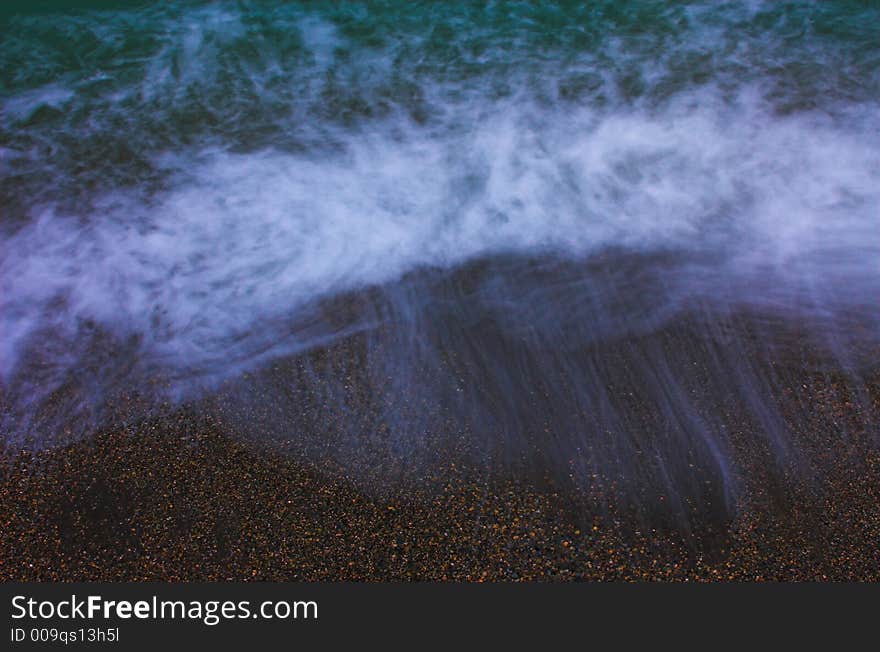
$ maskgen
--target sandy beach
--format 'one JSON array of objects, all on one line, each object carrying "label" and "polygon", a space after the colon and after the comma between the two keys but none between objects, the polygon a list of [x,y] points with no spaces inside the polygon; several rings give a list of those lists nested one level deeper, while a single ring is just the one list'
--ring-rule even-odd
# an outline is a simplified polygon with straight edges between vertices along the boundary
[{"label": "sandy beach", "polygon": [[349,3],[186,2],[13,6],[0,17],[0,580],[880,580],[880,51],[878,3],[685,2]]},{"label": "sandy beach", "polygon": [[[880,580],[880,458],[864,419],[831,375],[801,373],[797,385],[811,388],[808,409],[792,397],[792,420],[802,450],[808,451],[812,472],[774,468],[754,433],[743,432],[737,443],[744,490],[735,510],[725,517],[696,520],[689,529],[653,517],[650,508],[636,515],[623,504],[602,507],[557,476],[523,478],[521,473],[490,472],[453,457],[391,481],[391,468],[407,469],[407,459],[386,458],[386,469],[370,476],[309,452],[309,459],[285,443],[242,437],[217,403],[175,410],[120,430],[98,433],[84,441],[36,453],[5,451],[0,469],[0,518],[4,533],[0,546],[0,575],[5,580],[284,580],[459,580]],[[874,410],[880,409],[880,385],[876,376],[868,388]]]}]

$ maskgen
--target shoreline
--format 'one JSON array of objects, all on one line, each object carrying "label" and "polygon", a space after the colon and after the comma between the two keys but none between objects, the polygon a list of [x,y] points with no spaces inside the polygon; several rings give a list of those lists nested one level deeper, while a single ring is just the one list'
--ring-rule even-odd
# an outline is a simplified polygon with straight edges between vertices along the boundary
[{"label": "shoreline", "polygon": [[[342,470],[324,470],[284,453],[264,450],[229,436],[221,422],[182,411],[143,423],[136,433],[113,432],[63,447],[35,453],[3,451],[0,469],[0,520],[3,524],[0,576],[5,581],[208,581],[212,580],[339,581],[447,580],[466,581],[567,580],[880,580],[880,455],[856,447],[830,464],[819,484],[796,482],[774,493],[758,474],[742,507],[713,538],[690,539],[672,530],[649,530],[631,520],[584,512],[570,493],[507,479],[481,483],[456,466],[437,470],[444,481],[432,488],[394,489],[382,496],[363,489]],[[828,444],[836,435],[815,433]],[[846,407],[818,402],[822,410]],[[860,454],[858,466],[846,460]]]},{"label": "shoreline", "polygon": [[[665,352],[659,359],[679,370],[674,382],[702,388],[690,396],[729,438],[738,489],[731,509],[714,502],[726,480],[712,476],[712,466],[679,466],[670,497],[646,475],[627,478],[628,485],[619,488],[613,469],[593,487],[585,486],[550,454],[576,454],[566,432],[551,433],[543,451],[541,438],[512,443],[496,432],[497,454],[483,455],[480,438],[492,443],[493,432],[460,429],[456,415],[428,405],[440,426],[409,442],[382,427],[382,400],[400,400],[373,385],[367,343],[360,336],[277,363],[240,379],[205,399],[132,422],[138,413],[118,405],[120,422],[83,439],[37,451],[0,447],[0,578],[6,581],[207,581],[213,580],[338,581],[454,580],[459,581],[576,580],[880,580],[880,454],[872,414],[880,414],[880,375],[870,370],[856,380],[817,363],[824,358],[805,338],[786,336],[777,328],[753,330],[747,320],[714,324],[732,330],[722,339],[684,320],[638,340],[606,342],[579,356],[594,368],[618,374],[616,363],[640,360],[641,352]],[[645,413],[644,398],[618,406],[627,423],[642,424],[641,441],[662,445],[662,415]],[[749,405],[772,405],[793,451],[782,459],[772,450],[773,438],[760,429],[760,415],[736,411]],[[751,380],[773,391],[756,403],[731,402],[724,389],[736,390],[738,380],[718,375],[747,367]],[[797,345],[781,354],[775,347],[778,337]],[[637,460],[616,470],[646,470]],[[692,511],[670,519],[681,506]]]}]

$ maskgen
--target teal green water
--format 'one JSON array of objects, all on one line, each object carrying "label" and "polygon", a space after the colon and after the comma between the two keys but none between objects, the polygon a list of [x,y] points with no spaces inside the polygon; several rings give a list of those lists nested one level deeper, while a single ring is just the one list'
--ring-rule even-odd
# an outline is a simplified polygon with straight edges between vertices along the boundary
[{"label": "teal green water", "polygon": [[[299,149],[332,144],[328,130],[395,118],[431,128],[453,128],[459,110],[508,98],[554,106],[589,107],[600,112],[635,106],[655,109],[704,87],[731,102],[743,91],[756,92],[775,112],[842,111],[851,103],[875,105],[880,95],[880,7],[874,2],[602,2],[418,3],[317,3],[310,5],[246,2],[207,4],[171,1],[136,10],[117,3],[96,3],[105,10],[71,9],[8,13],[3,20],[0,89],[4,98],[0,143],[17,184],[4,190],[4,200],[24,210],[20,194],[69,198],[93,187],[146,182],[159,175],[151,157],[170,149],[211,146],[247,150],[269,147]],[[52,153],[33,162],[26,152]]]}]

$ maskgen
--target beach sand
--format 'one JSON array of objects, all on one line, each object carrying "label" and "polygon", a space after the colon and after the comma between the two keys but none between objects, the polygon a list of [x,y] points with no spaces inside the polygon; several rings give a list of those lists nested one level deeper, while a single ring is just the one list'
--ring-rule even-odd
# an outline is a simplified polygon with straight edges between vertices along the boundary
[{"label": "beach sand", "polygon": [[[764,454],[749,447],[758,439],[743,433],[740,460],[745,485],[736,509],[724,521],[688,531],[626,516],[625,510],[591,510],[591,502],[552,478],[542,481],[501,474],[491,478],[459,461],[436,462],[423,483],[403,482],[374,487],[381,480],[350,477],[350,469],[241,436],[222,416],[185,407],[64,446],[37,452],[5,450],[0,468],[0,577],[4,580],[70,581],[323,580],[880,580],[880,462],[869,429],[858,430],[853,403],[824,376],[812,391],[812,403],[799,436],[816,463],[814,474],[791,474],[768,468]],[[867,389],[874,408],[880,407],[880,382],[870,382]],[[846,436],[826,426],[839,423]]]}]

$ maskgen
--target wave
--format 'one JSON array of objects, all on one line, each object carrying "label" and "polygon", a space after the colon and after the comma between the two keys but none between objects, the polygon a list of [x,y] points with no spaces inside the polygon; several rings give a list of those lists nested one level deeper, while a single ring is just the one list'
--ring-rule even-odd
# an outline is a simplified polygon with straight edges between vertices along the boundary
[{"label": "wave", "polygon": [[[372,370],[401,395],[429,397],[477,435],[493,432],[506,441],[548,428],[569,434],[567,453],[611,431],[624,443],[602,445],[590,474],[658,446],[660,460],[704,459],[729,489],[733,455],[711,406],[697,407],[686,398],[686,369],[654,347],[623,354],[628,381],[606,360],[582,355],[586,347],[614,349],[627,337],[652,338],[671,322],[701,316],[704,332],[715,332],[740,312],[796,323],[851,371],[870,365],[880,331],[880,165],[876,46],[858,48],[865,16],[820,9],[642,3],[623,11],[601,2],[591,15],[555,5],[413,10],[381,6],[323,9],[169,5],[162,9],[7,18],[5,28],[24,26],[3,49],[6,86],[0,159],[8,214],[0,230],[0,363],[5,441],[45,445],[101,426],[120,397],[141,394],[145,403],[193,401],[246,374],[360,337],[382,349]],[[792,446],[771,400],[767,375],[735,361],[741,342],[715,361],[753,422],[783,449]],[[643,413],[665,416],[669,448],[631,435]],[[404,438],[441,425],[397,412],[389,420]],[[639,388],[644,407],[622,405],[608,384]],[[669,473],[662,461],[646,473],[662,484]],[[528,398],[539,384],[556,399],[536,402]],[[375,378],[368,383],[375,400],[387,395]],[[462,357],[456,372],[436,361]]]}]

